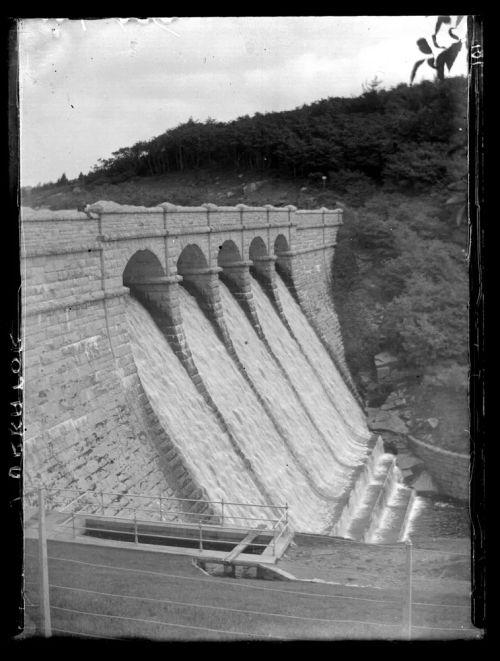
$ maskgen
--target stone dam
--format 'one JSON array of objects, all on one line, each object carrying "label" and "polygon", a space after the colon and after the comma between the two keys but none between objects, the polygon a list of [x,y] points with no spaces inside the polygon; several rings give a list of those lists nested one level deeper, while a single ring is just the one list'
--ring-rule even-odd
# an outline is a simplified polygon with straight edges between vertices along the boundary
[{"label": "stone dam", "polygon": [[400,540],[408,523],[412,492],[402,485],[393,456],[385,453],[380,439],[373,438],[345,361],[341,333],[331,294],[332,268],[337,232],[342,220],[342,210],[298,210],[294,207],[218,207],[209,203],[199,207],[178,207],[169,203],[149,208],[101,202],[88,206],[85,212],[22,209],[21,237],[24,374],[24,489],[39,485],[118,494],[161,495],[175,512],[177,499],[189,499],[193,511],[212,510],[218,501],[226,501],[226,510],[237,518],[243,502],[259,506],[288,506],[290,524],[295,530],[341,535],[366,541],[387,541],[382,532],[389,529]]}]

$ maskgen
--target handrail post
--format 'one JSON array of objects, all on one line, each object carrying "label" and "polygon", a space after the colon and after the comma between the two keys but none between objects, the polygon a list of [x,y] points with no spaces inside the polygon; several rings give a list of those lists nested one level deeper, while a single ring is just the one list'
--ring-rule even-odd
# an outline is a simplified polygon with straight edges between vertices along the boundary
[{"label": "handrail post", "polygon": [[45,507],[44,490],[41,486],[39,489],[39,537],[38,541],[39,553],[39,594],[40,610],[41,630],[43,637],[51,637],[51,625],[50,606],[49,585],[48,568],[47,547],[45,521]]},{"label": "handrail post", "polygon": [[134,540],[135,544],[138,544],[137,522],[136,511],[136,510],[134,510]]},{"label": "handrail post", "polygon": [[289,503],[285,502],[285,523],[288,524],[288,504]]},{"label": "handrail post", "polygon": [[162,494],[160,490],[159,501],[159,507],[160,521],[164,520],[163,519],[162,502]]},{"label": "handrail post", "polygon": [[76,536],[75,527],[75,514],[76,513],[72,512],[72,524],[73,540]]},{"label": "handrail post", "polygon": [[405,618],[403,634],[406,639],[411,640],[412,632],[412,603],[413,597],[412,574],[413,570],[412,565],[412,543],[410,539],[405,541],[406,559],[406,571],[405,608],[404,610]]},{"label": "handrail post", "polygon": [[101,508],[101,514],[104,515],[104,502],[103,493],[101,490],[100,494]]},{"label": "handrail post", "polygon": [[222,519],[221,525],[224,526],[224,499],[221,499],[221,521]]},{"label": "handrail post", "polygon": [[202,530],[202,526],[203,525],[199,524],[199,549],[201,553],[203,551],[203,547]]}]

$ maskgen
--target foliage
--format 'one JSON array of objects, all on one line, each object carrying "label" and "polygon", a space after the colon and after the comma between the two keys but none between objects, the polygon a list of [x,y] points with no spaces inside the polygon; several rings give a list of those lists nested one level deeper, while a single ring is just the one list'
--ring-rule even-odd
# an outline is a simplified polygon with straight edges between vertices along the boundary
[{"label": "foliage", "polygon": [[120,183],[136,176],[142,177],[203,168],[230,168],[239,171],[250,169],[263,173],[276,171],[286,176],[303,177],[315,172],[328,176],[330,186],[345,183],[345,173],[353,173],[375,186],[388,181],[393,184],[404,181],[406,186],[427,186],[430,182],[447,181],[445,156],[460,126],[465,127],[466,109],[466,79],[451,78],[438,85],[427,81],[415,86],[401,85],[389,90],[379,89],[380,81],[372,81],[360,96],[352,98],[327,98],[294,110],[241,117],[229,122],[218,122],[212,119],[202,122],[192,119],[150,140],[116,150],[109,159],[101,159],[85,178],[87,183]]},{"label": "foliage", "polygon": [[[420,52],[431,57],[416,60],[411,73],[410,82],[412,83],[420,66],[425,62],[436,71],[437,80],[443,81],[445,77],[445,70],[450,71],[463,45],[463,40],[455,33],[465,16],[459,15],[455,17],[454,25],[452,16],[438,16],[435,26],[434,32],[431,37],[433,47],[430,45],[428,40],[424,38],[419,38],[416,42]],[[448,36],[453,41],[447,46],[440,45],[437,40],[439,35],[440,43],[443,36],[443,30],[446,30]]]},{"label": "foliage", "polygon": [[453,224],[442,206],[443,196],[430,197],[421,195],[412,198],[398,194],[380,193],[355,210],[345,214],[345,224],[340,230],[334,269],[334,292],[344,333],[347,356],[353,369],[367,368],[377,351],[388,349],[409,366],[426,367],[438,361],[455,361],[459,364],[466,363],[468,322],[467,304],[468,296],[467,266],[464,249],[453,238]]},{"label": "foliage", "polygon": [[463,289],[454,282],[442,280],[436,282],[420,273],[414,273],[405,282],[405,292],[391,301],[387,307],[381,330],[386,332],[386,341],[399,348],[400,352],[406,355],[410,363],[425,366],[436,361],[460,358],[464,361],[466,357],[467,344],[463,341],[466,337],[468,321],[466,300]]}]

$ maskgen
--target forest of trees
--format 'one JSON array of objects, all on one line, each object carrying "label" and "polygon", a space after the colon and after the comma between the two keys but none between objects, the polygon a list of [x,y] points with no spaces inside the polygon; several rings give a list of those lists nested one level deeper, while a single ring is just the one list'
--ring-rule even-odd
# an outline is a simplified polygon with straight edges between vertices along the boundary
[{"label": "forest of trees", "polygon": [[457,77],[438,82],[425,82],[412,86],[402,84],[390,90],[379,90],[376,82],[367,86],[362,96],[351,98],[330,98],[290,111],[245,116],[229,122],[218,122],[212,119],[201,122],[192,119],[148,141],[119,149],[108,159],[102,159],[85,178],[85,183],[120,182],[135,176],[148,176],[197,168],[217,167],[278,172],[286,176],[302,177],[312,173],[344,178],[352,173],[364,175],[378,185],[385,183],[416,189],[451,181],[454,175],[449,168],[450,153],[464,145],[466,122],[466,78]]}]

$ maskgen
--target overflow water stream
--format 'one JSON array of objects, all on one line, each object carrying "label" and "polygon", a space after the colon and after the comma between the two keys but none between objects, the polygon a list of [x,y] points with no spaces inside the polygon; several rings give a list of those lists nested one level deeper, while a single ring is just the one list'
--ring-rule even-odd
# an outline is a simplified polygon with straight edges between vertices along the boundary
[{"label": "overflow water stream", "polygon": [[[199,392],[150,314],[133,297],[126,301],[131,345],[142,385],[161,424],[184,458],[195,479],[206,491],[211,499],[242,503],[288,505],[290,522],[295,529],[319,533],[331,528],[334,505],[350,489],[355,469],[366,460],[368,434],[361,410],[344,383],[337,369],[299,307],[281,282],[279,286],[285,314],[295,337],[290,334],[263,289],[255,279],[252,283],[257,312],[266,341],[260,339],[238,303],[224,284],[219,282],[220,294],[226,323],[239,363],[229,353],[194,296],[179,285],[179,296],[185,336],[198,372],[226,424],[224,428]],[[236,506],[229,506],[228,515],[241,515]],[[235,452],[235,441],[241,453]]]}]

